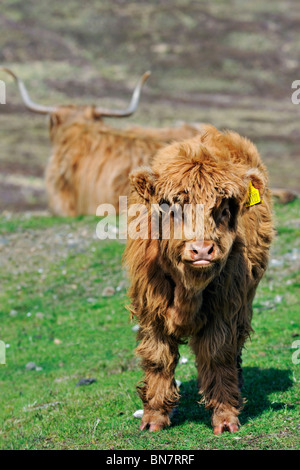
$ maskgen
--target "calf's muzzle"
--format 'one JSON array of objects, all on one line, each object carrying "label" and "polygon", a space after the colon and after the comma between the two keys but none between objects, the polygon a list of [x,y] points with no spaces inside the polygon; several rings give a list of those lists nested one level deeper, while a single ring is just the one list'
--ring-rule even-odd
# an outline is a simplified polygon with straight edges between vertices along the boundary
[{"label": "calf's muzzle", "polygon": [[186,243],[185,250],[185,254],[186,260],[192,262],[193,265],[209,265],[214,258],[215,254],[215,246],[212,241],[200,240],[195,241]]}]

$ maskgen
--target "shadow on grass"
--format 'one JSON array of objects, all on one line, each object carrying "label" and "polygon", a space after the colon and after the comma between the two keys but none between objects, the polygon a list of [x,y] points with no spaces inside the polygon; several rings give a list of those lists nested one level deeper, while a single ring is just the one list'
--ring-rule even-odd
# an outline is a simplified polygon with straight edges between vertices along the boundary
[{"label": "shadow on grass", "polygon": [[[292,387],[293,383],[291,379],[289,370],[280,370],[273,368],[265,369],[261,369],[257,367],[243,367],[244,385],[242,391],[242,396],[246,402],[239,418],[242,426],[249,420],[261,415],[266,409],[271,409],[275,412],[282,409],[287,404],[278,402],[271,402],[268,397],[272,393],[285,391]],[[201,422],[211,427],[211,414],[202,406],[197,404],[201,398],[198,393],[196,380],[191,380],[182,384],[180,388],[181,393],[181,397],[179,405],[172,420],[173,426],[178,426],[188,421]],[[293,405],[288,406],[293,407]]]}]

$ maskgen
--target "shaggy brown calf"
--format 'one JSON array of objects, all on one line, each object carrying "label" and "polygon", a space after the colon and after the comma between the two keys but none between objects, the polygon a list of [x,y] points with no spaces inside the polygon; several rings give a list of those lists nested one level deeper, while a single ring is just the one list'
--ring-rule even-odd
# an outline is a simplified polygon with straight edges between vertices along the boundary
[{"label": "shaggy brown calf", "polygon": [[[269,248],[273,235],[270,192],[267,186],[267,174],[255,146],[248,140],[233,132],[222,133],[211,126],[207,126],[204,133],[192,139],[170,145],[159,151],[155,157],[151,166],[138,169],[131,174],[132,193],[130,204],[142,204],[148,208],[140,213],[140,224],[148,231],[146,237],[128,240],[125,252],[125,262],[128,266],[131,282],[129,293],[131,300],[130,311],[139,321],[137,354],[141,357],[145,375],[143,384],[138,389],[145,409],[140,430],[150,427],[150,431],[157,431],[170,424],[170,414],[180,396],[174,378],[174,371],[179,358],[178,347],[182,340],[190,337],[190,344],[196,356],[199,386],[205,405],[212,410],[212,423],[215,435],[227,430],[235,432],[239,425],[238,415],[242,404],[240,390],[242,383],[241,354],[244,343],[251,333],[252,303],[257,286],[267,267]],[[158,231],[150,237],[152,209],[163,204],[175,205],[179,214],[188,203],[194,208],[198,205],[204,205],[204,236],[200,238],[191,234],[177,239],[174,235],[176,223],[176,208],[167,221],[171,224],[170,238],[163,238],[161,234],[165,222],[160,208],[160,216],[162,223]],[[190,228],[196,231],[195,218],[189,217]]]},{"label": "shaggy brown calf", "polygon": [[142,86],[150,74],[146,72],[140,79],[133,93],[131,102],[126,110],[111,110],[96,106],[43,106],[32,101],[23,82],[9,69],[0,68],[8,73],[16,80],[25,105],[31,112],[50,115],[50,134],[53,150],[46,169],[46,187],[50,209],[54,214],[62,216],[74,216],[84,214],[90,214],[95,215],[98,205],[105,203],[111,203],[118,210],[119,196],[129,194],[129,183],[128,176],[131,171],[138,166],[150,163],[151,159],[157,150],[173,141],[177,141],[191,137],[197,134],[200,130],[195,126],[184,125],[178,128],[152,129],[137,127],[125,130],[117,129],[107,125],[103,122],[102,117],[127,117],[135,112],[139,102]]}]

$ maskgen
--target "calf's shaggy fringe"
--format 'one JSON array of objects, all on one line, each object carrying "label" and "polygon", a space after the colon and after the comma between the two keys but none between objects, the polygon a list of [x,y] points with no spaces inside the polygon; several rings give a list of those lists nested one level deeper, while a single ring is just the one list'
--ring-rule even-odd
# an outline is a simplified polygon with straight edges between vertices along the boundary
[{"label": "calf's shaggy fringe", "polygon": [[[190,249],[197,240],[150,238],[150,227],[148,239],[128,239],[124,255],[124,261],[128,268],[131,283],[129,293],[131,300],[129,310],[139,323],[137,354],[141,357],[141,363],[145,374],[143,383],[138,386],[138,392],[143,402],[144,412],[140,429],[160,430],[170,424],[171,413],[179,398],[179,391],[174,378],[174,373],[179,357],[178,346],[188,338],[196,359],[199,389],[206,407],[212,411],[212,424],[216,435],[226,430],[233,432],[239,428],[238,416],[242,406],[241,391],[242,381],[241,356],[243,345],[251,333],[252,303],[257,286],[267,267],[269,249],[273,234],[271,202],[267,173],[255,146],[248,140],[233,132],[222,133],[211,126],[206,126],[201,134],[185,141],[172,144],[158,151],[150,167],[141,167],[130,174],[132,189],[129,204],[160,204],[161,201],[180,204],[204,204],[204,238],[210,245],[210,249]],[[259,191],[263,203],[246,207],[250,181]],[[150,224],[150,210],[144,215]]]}]

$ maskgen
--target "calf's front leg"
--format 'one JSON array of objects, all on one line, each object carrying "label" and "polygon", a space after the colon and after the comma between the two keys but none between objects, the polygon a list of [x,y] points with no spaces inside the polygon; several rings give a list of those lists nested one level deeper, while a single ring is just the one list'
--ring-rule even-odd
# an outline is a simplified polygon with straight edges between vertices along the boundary
[{"label": "calf's front leg", "polygon": [[212,409],[212,423],[214,430],[214,434],[220,434],[225,431],[234,432],[238,430],[240,424],[238,417],[241,406],[241,399],[239,387],[238,369],[236,361],[236,349],[232,338],[227,340],[222,344],[218,345],[211,342],[209,338],[204,335],[193,337],[192,343],[192,347],[196,355],[198,374],[198,380],[200,391],[203,395],[203,401],[208,409]]},{"label": "calf's front leg", "polygon": [[145,329],[141,328],[138,335],[140,342],[137,348],[137,353],[142,359],[142,364],[145,374],[144,380],[142,385],[138,387],[138,392],[143,402],[144,412],[140,428],[142,430],[149,428],[150,432],[157,431],[170,425],[170,415],[178,400],[179,396],[178,388],[174,378],[174,373],[176,365],[178,361],[178,345],[175,339],[162,333],[159,329]]}]

